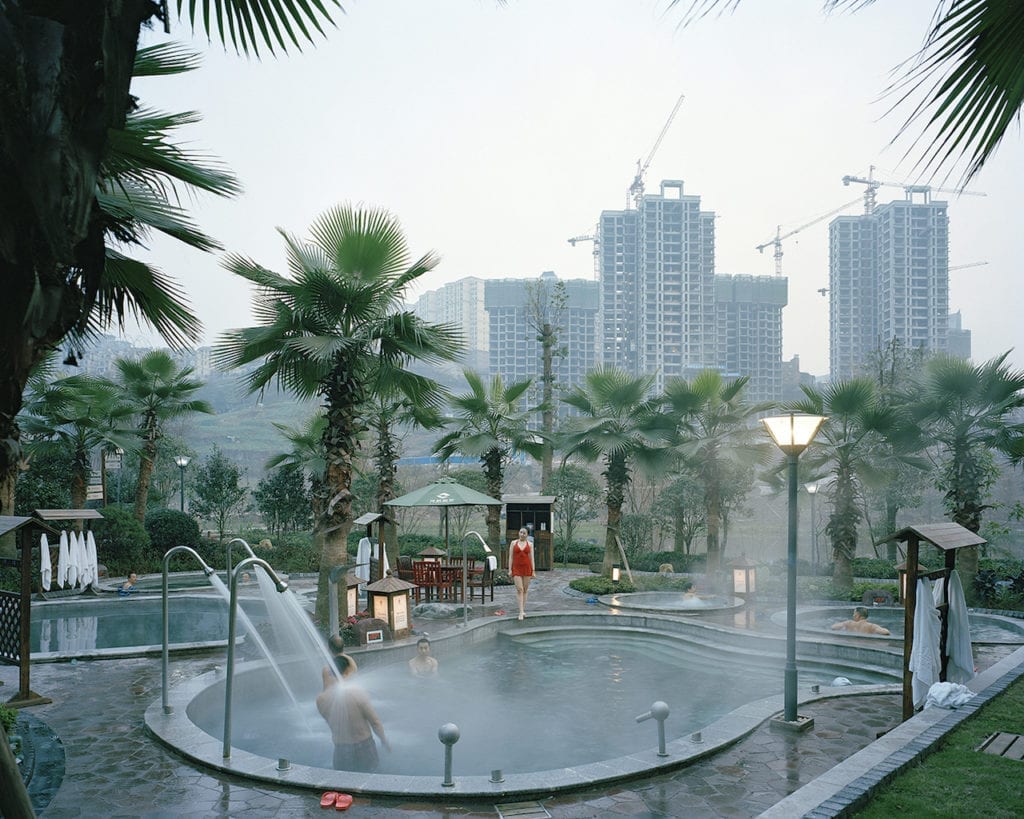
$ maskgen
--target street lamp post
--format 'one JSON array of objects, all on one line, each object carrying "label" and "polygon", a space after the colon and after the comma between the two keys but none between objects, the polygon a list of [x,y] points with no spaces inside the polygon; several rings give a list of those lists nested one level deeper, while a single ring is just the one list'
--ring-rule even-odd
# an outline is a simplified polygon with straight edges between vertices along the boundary
[{"label": "street lamp post", "polygon": [[185,469],[191,460],[189,456],[183,455],[179,455],[175,457],[175,462],[180,470],[180,511],[184,513],[185,501],[184,485],[185,483]]},{"label": "street lamp post", "polygon": [[796,613],[797,535],[798,457],[811,442],[825,417],[791,413],[785,416],[769,417],[761,420],[774,442],[787,457],[788,475],[787,619],[786,660],[784,675],[784,723],[795,727],[799,722],[797,713]]}]

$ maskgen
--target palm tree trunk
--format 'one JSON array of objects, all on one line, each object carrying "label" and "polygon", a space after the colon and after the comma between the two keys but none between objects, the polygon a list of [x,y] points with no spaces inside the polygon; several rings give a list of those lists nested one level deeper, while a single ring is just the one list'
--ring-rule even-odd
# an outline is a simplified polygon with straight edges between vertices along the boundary
[{"label": "palm tree trunk", "polygon": [[554,385],[553,360],[555,333],[550,323],[544,323],[541,334],[542,340],[542,365],[543,369],[542,380],[543,384],[542,399],[543,404],[542,419],[542,427],[545,437],[542,453],[541,492],[546,494],[552,472],[553,464],[553,447],[552,443],[554,430],[553,383]]},{"label": "palm tree trunk", "polygon": [[621,562],[617,538],[619,534],[626,489],[629,479],[629,472],[625,456],[618,454],[608,456],[606,469],[607,493],[606,505],[607,514],[605,552],[602,564],[602,574],[610,577],[613,564]]},{"label": "palm tree trunk", "polygon": [[135,496],[133,513],[135,518],[141,523],[145,522],[148,500],[148,494],[154,469],[155,443],[147,442],[143,451],[140,456],[138,482]]},{"label": "palm tree trunk", "polygon": [[[483,459],[486,482],[488,494],[493,498],[500,500],[503,492],[503,452],[496,448],[487,452]],[[500,529],[500,514],[501,508],[497,506],[486,506],[486,517],[488,533],[488,544],[495,554],[508,553],[503,547],[503,539]]]}]

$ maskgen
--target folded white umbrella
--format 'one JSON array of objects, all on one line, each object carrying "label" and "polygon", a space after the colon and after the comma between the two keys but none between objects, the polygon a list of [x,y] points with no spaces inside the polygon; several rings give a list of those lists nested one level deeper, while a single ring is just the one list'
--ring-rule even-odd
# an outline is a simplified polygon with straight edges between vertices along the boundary
[{"label": "folded white umbrella", "polygon": [[40,544],[40,558],[41,586],[44,591],[49,591],[51,587],[52,571],[51,559],[48,540],[46,533],[41,533]]},{"label": "folded white umbrella", "polygon": [[80,553],[80,568],[81,574],[80,583],[83,589],[88,587],[94,581],[91,562],[89,558],[86,537],[84,532],[78,534],[78,541]]},{"label": "folded white umbrella", "polygon": [[92,584],[98,583],[98,564],[96,542],[92,531],[88,530],[86,540],[87,552]]},{"label": "folded white umbrella", "polygon": [[61,531],[60,535],[59,544],[57,583],[58,588],[63,588],[68,581],[70,560],[69,544],[68,542],[67,531]]}]

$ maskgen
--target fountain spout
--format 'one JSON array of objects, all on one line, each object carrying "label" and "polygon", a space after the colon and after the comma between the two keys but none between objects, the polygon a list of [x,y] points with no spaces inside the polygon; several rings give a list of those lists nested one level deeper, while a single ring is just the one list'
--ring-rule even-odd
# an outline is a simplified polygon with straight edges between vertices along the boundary
[{"label": "fountain spout", "polygon": [[[466,602],[467,580],[467,554],[466,539],[471,536],[475,536],[479,540],[483,547],[486,555],[491,555],[492,551],[484,538],[475,529],[464,533],[462,540],[463,555],[462,566],[462,592],[463,614],[463,627],[466,627],[468,623],[468,606]],[[482,603],[484,599],[483,593],[480,594]]]},{"label": "fountain spout", "polygon": [[230,540],[226,543],[226,568],[229,575],[231,574],[233,568],[232,563],[232,546],[237,543],[241,545],[250,557],[256,557],[255,553],[247,541],[240,537],[237,537]]},{"label": "fountain spout", "polygon": [[205,575],[209,578],[215,572],[195,550],[187,546],[180,545],[166,551],[163,562],[162,589],[162,694],[163,700],[162,705],[164,714],[171,714],[173,710],[169,704],[168,693],[169,634],[168,589],[169,559],[172,555],[179,552],[185,552],[192,555],[200,563]]},{"label": "fountain spout", "polygon": [[288,589],[288,585],[264,559],[253,556],[240,561],[230,574],[230,593],[228,639],[226,668],[223,755],[224,760],[231,757],[231,716],[237,610],[238,580],[241,570],[251,565],[259,566],[264,569],[273,581],[278,592],[283,593]]}]

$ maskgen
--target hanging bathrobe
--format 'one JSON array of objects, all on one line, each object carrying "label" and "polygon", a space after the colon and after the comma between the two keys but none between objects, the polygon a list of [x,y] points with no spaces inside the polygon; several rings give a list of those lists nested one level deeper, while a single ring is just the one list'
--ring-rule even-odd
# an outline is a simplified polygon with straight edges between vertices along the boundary
[{"label": "hanging bathrobe", "polygon": [[925,578],[920,578],[917,585],[917,597],[913,633],[913,645],[909,663],[909,669],[912,675],[912,693],[914,708],[922,707],[931,685],[939,680],[941,670],[940,647],[941,627],[939,613],[935,607],[930,582]]},{"label": "hanging bathrobe", "polygon": [[96,545],[93,533],[90,529],[86,536],[86,551],[91,581],[94,586],[98,586],[98,562]]},{"label": "hanging bathrobe", "polygon": [[68,533],[68,589],[75,589],[78,585],[79,570],[78,543],[78,535],[72,531]]},{"label": "hanging bathrobe", "polygon": [[60,534],[59,547],[58,567],[57,584],[60,589],[69,583],[70,559],[70,550],[67,530],[62,530]]},{"label": "hanging bathrobe", "polygon": [[958,572],[954,570],[950,574],[948,592],[948,606],[947,653],[949,659],[947,667],[946,682],[964,684],[974,678],[975,674],[968,613],[961,581]]},{"label": "hanging bathrobe", "polygon": [[44,591],[49,591],[51,587],[52,571],[52,567],[48,539],[45,532],[41,534],[40,543],[40,560],[41,586]]}]

